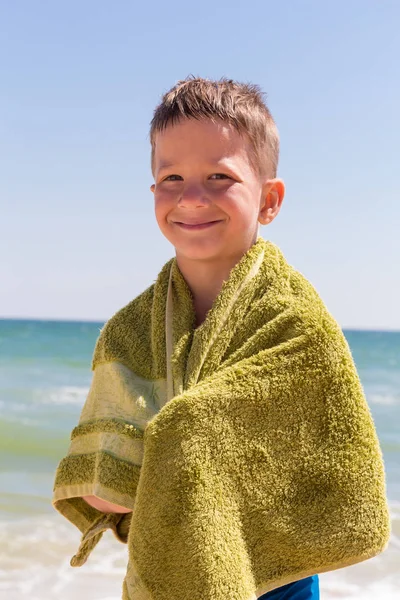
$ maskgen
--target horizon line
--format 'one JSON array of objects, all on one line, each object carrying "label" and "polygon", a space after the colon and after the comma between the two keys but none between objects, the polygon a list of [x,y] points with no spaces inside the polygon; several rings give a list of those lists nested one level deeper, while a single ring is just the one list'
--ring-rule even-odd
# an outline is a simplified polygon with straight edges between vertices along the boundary
[{"label": "horizon line", "polygon": [[[49,323],[53,322],[55,323],[59,322],[70,323],[83,323],[104,324],[110,319],[97,319],[75,318],[53,317],[49,318],[43,317],[20,317],[0,316],[0,321],[28,321],[45,322]],[[343,331],[352,331],[384,333],[400,333],[400,329],[386,329],[362,327],[342,326],[339,324]]]}]

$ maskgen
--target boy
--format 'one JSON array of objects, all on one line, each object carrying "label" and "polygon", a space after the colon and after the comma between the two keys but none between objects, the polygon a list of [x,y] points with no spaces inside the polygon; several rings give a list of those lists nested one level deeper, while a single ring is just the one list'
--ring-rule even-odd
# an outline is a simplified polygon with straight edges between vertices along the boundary
[{"label": "boy", "polygon": [[[262,569],[257,579],[257,559],[245,542],[229,529],[241,509],[239,523],[249,522],[250,497],[243,503],[244,480],[235,488],[243,466],[231,477],[221,475],[240,455],[240,448],[216,468],[223,440],[212,455],[214,438],[196,438],[195,432],[207,426],[228,435],[228,417],[234,419],[235,412],[221,412],[222,421],[212,420],[216,412],[203,416],[198,430],[195,418],[179,417],[172,434],[155,456],[161,471],[150,470],[152,447],[165,434],[155,415],[173,419],[179,410],[176,400],[210,380],[244,348],[243,356],[252,361],[257,351],[248,349],[254,339],[269,328],[283,306],[282,318],[259,348],[265,357],[257,369],[265,368],[271,348],[296,343],[284,371],[280,366],[287,350],[280,354],[276,370],[282,382],[303,351],[304,337],[298,324],[308,297],[316,304],[306,327],[319,332],[319,315],[326,314],[309,284],[301,303],[294,308],[285,299],[289,280],[293,303],[298,274],[292,268],[279,284],[267,278],[285,261],[266,263],[265,254],[268,248],[259,236],[259,224],[268,225],[278,215],[285,194],[284,182],[277,177],[279,142],[277,128],[257,86],[241,84],[223,78],[219,82],[189,77],[165,94],[153,117],[150,134],[155,214],[160,230],[175,248],[175,261],[166,264],[156,283],[132,302],[107,323],[96,345],[93,363],[94,378],[67,456],[59,465],[54,492],[53,505],[85,534],[75,564],[81,564],[106,527],[111,527],[119,540],[130,543],[130,559],[122,597],[131,600],[178,598],[253,598],[319,598],[318,572],[345,566],[379,553],[387,543],[388,523],[382,463],[376,437],[344,340],[330,320],[326,330],[336,332],[354,384],[354,394],[370,434],[372,449],[378,450],[374,465],[379,491],[374,497],[381,507],[379,526],[384,538],[344,556],[340,547],[337,554],[316,558],[299,566],[290,521],[301,491],[293,484],[304,465],[304,478],[316,468],[303,448],[303,461],[289,470],[279,501],[257,491],[252,511],[268,510],[268,523],[272,524],[276,503],[288,501],[288,509],[268,532],[272,544],[286,548],[287,573],[279,561],[267,578]],[[196,563],[200,581],[198,590],[185,588],[170,575],[155,572],[146,580],[145,562],[138,568],[147,545],[165,523],[174,537],[165,540],[164,570],[175,553],[195,551],[185,569]],[[321,426],[287,418],[286,435],[264,450],[265,482],[276,466],[273,456],[296,428],[304,444],[317,444]],[[194,540],[198,531],[184,515],[189,515],[200,529],[206,521],[210,528],[202,543],[216,535],[215,547],[198,559],[197,546],[177,541],[179,528],[186,526]],[[164,488],[165,506],[160,503],[158,523],[141,535],[140,518],[150,513],[151,493],[162,496]],[[230,589],[223,574],[235,566],[228,561],[232,546],[244,544],[238,556],[245,556],[238,580]],[[275,407],[292,387],[303,385],[299,398],[311,393],[312,376],[301,378],[306,366],[304,362],[293,384],[283,383]],[[244,464],[251,470],[257,419],[242,440],[248,449]],[[275,371],[271,361],[267,379],[255,379],[245,396],[249,401],[259,382],[271,388]],[[215,508],[196,522],[205,493]],[[221,477],[223,510],[216,512],[214,494]],[[239,405],[233,433],[237,437],[246,415]],[[217,532],[226,527],[227,533],[219,563]],[[280,413],[269,437],[277,436],[284,413]],[[199,461],[187,448],[199,439]],[[169,457],[172,470],[167,484],[162,478],[163,469],[167,470]],[[240,365],[249,369],[248,380],[253,376],[253,363],[242,360]],[[151,328],[141,330],[142,314],[152,322]],[[194,433],[179,435],[190,422]],[[238,371],[231,371],[228,384],[232,386]],[[283,470],[280,479],[272,480],[275,486],[285,481]],[[200,358],[192,353],[198,339]],[[257,315],[257,305],[263,300],[265,308]],[[321,514],[329,515],[318,497]],[[325,369],[313,367],[316,378]],[[335,367],[338,348],[331,351]],[[329,403],[326,399],[321,408],[313,404],[316,413]],[[233,509],[227,497],[238,499]],[[266,411],[265,399],[256,410]],[[318,481],[325,486],[323,468]],[[222,521],[210,523],[216,513]],[[223,396],[223,381],[216,402]],[[212,392],[207,390],[207,397],[212,406]],[[228,512],[232,520],[221,524]],[[259,431],[268,437],[267,425]],[[259,462],[253,480],[263,467]],[[226,447],[226,452],[235,445],[233,440]],[[200,408],[199,395],[193,406]],[[324,543],[318,537],[313,546]],[[212,486],[207,478],[215,475]],[[272,554],[265,562],[276,560]],[[211,353],[219,346],[219,355]],[[267,291],[273,300],[266,301]]]}]

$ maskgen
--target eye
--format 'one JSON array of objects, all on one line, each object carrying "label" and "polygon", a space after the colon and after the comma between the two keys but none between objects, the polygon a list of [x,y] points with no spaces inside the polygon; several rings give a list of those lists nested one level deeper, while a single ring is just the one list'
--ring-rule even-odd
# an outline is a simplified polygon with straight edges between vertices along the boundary
[{"label": "eye", "polygon": [[[163,180],[166,181],[174,181],[179,180],[176,178],[182,179],[182,177],[178,175],[174,174],[168,176]],[[216,177],[219,179],[220,178],[230,178],[230,177],[224,174],[220,173],[215,173],[210,176],[210,179]]]},{"label": "eye", "polygon": [[165,181],[169,180],[171,177],[180,177],[180,176],[173,174],[165,178]]},{"label": "eye", "polygon": [[230,177],[226,175],[221,173],[216,173],[211,176],[212,178],[214,175],[220,177],[224,178],[228,178]]}]

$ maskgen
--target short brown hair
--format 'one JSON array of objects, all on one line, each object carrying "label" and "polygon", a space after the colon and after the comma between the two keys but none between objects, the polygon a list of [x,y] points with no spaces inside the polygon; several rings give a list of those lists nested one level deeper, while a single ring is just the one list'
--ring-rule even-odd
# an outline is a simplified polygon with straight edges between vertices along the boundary
[{"label": "short brown hair", "polygon": [[178,81],[175,86],[163,95],[160,104],[156,107],[150,128],[151,156],[151,168],[154,176],[155,137],[157,133],[184,118],[192,118],[196,119],[207,118],[213,120],[219,119],[233,125],[239,133],[247,135],[253,150],[250,160],[253,168],[258,174],[272,178],[276,177],[279,154],[279,134],[272,116],[263,99],[264,94],[258,85],[249,83],[240,83],[224,77],[217,81],[201,78],[197,78],[192,75],[183,80]]}]

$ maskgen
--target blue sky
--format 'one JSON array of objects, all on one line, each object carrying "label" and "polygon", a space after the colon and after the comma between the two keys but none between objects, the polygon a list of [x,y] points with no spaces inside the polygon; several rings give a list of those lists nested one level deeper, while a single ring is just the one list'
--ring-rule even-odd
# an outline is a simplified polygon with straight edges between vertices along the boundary
[{"label": "blue sky", "polygon": [[159,231],[154,215],[148,129],[153,112],[163,93],[190,74],[217,79],[224,76],[261,85],[281,134],[281,155],[278,174],[286,182],[286,195],[278,217],[259,233],[279,246],[290,263],[311,281],[342,328],[400,329],[400,201],[399,197],[400,81],[400,2],[383,0],[213,2],[155,2],[70,0],[30,2],[0,2],[0,201],[1,207],[0,316],[105,320],[154,281],[163,264],[174,255],[174,249]]}]

